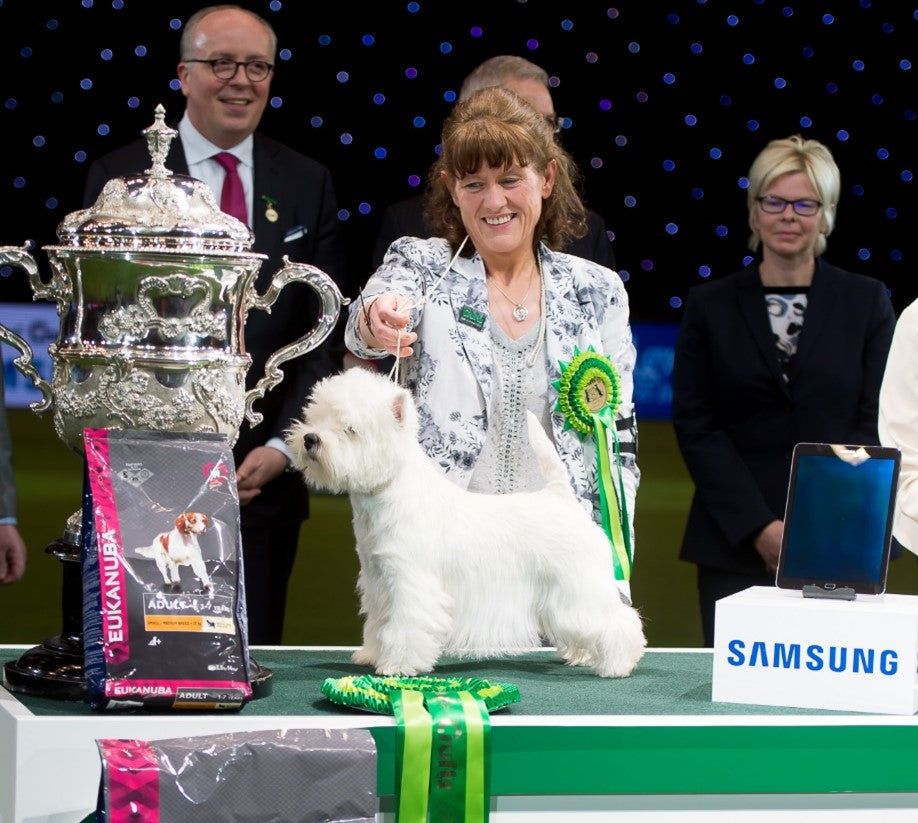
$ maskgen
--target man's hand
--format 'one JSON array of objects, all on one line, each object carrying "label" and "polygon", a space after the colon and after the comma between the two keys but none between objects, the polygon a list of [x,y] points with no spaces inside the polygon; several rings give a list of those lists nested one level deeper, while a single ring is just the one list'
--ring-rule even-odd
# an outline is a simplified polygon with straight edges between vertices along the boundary
[{"label": "man's hand", "polygon": [[25,544],[15,525],[9,524],[0,524],[0,584],[9,584],[21,579],[25,573],[27,552]]},{"label": "man's hand", "polygon": [[287,465],[287,458],[281,451],[269,446],[258,446],[250,451],[246,456],[236,472],[239,501],[241,506],[248,504],[258,495],[265,484],[277,477],[284,471]]},{"label": "man's hand", "polygon": [[765,562],[767,569],[771,572],[777,572],[784,526],[783,521],[779,520],[774,520],[765,527],[754,539],[754,546]]}]

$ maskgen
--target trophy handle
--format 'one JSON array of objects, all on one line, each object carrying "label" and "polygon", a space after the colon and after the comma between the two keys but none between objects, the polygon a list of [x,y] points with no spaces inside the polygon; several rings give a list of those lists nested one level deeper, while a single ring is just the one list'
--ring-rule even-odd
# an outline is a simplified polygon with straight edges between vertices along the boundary
[{"label": "trophy handle", "polygon": [[284,266],[275,274],[267,291],[261,296],[254,294],[249,302],[249,307],[263,310],[269,313],[283,288],[291,282],[302,282],[311,287],[320,298],[322,310],[315,327],[295,341],[283,347],[270,356],[266,362],[264,375],[253,388],[246,393],[245,417],[254,427],[264,417],[253,409],[253,404],[283,380],[283,372],[278,367],[283,363],[317,348],[333,330],[342,306],[351,301],[343,296],[335,283],[325,272],[311,265],[290,262],[288,256],[283,256]]},{"label": "trophy handle", "polygon": [[63,270],[56,268],[51,280],[47,283],[42,280],[36,263],[33,257],[27,252],[26,247],[0,246],[0,264],[9,264],[19,267],[26,271],[33,294],[33,299],[42,298],[57,301],[58,315],[62,315],[66,309],[71,298],[71,291],[69,278]]},{"label": "trophy handle", "polygon": [[[52,390],[50,384],[43,379],[33,364],[33,353],[27,341],[11,330],[0,324],[0,342],[4,342],[18,350],[21,355],[14,360],[14,365],[21,374],[32,381],[34,386],[42,392],[42,399],[34,402],[30,406],[35,412],[40,414],[48,410],[52,404]],[[0,247],[0,264],[10,264],[26,270],[35,295],[39,296],[36,283],[41,284],[43,291],[47,290],[38,275],[38,268],[34,258],[22,247]]]}]

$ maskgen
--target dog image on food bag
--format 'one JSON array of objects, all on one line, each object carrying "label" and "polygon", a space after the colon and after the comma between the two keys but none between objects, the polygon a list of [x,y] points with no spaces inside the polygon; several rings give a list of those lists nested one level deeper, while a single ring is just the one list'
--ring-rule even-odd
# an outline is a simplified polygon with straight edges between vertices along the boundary
[{"label": "dog image on food bag", "polygon": [[195,512],[184,512],[174,519],[174,527],[169,531],[158,534],[149,546],[137,548],[133,551],[142,556],[154,559],[166,585],[171,588],[176,588],[181,586],[180,566],[190,566],[195,575],[200,581],[204,590],[212,590],[212,583],[207,573],[198,537],[207,531],[210,521],[206,514]]},{"label": "dog image on food bag", "polygon": [[576,500],[563,464],[548,436],[530,413],[527,428],[546,486],[535,492],[495,495],[468,492],[446,479],[434,467],[418,442],[418,416],[411,393],[382,375],[357,366],[321,381],[314,389],[299,421],[286,434],[294,465],[312,488],[349,494],[360,567],[358,585],[364,622],[362,647],[353,654],[353,662],[374,667],[378,674],[409,676],[431,671],[442,654],[474,659],[517,654],[540,645],[545,636],[567,664],[589,666],[602,677],[628,677],[642,656],[646,643],[638,611],[622,601],[614,579],[608,538]]}]

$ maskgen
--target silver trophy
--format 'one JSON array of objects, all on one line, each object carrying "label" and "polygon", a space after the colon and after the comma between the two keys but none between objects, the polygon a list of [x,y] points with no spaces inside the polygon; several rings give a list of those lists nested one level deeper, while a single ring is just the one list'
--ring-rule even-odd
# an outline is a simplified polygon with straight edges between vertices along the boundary
[{"label": "silver trophy", "polygon": [[[0,262],[25,269],[35,298],[55,300],[60,321],[58,340],[48,348],[54,369],[50,384],[38,374],[28,342],[1,325],[0,339],[20,351],[15,367],[41,391],[42,399],[31,406],[39,414],[51,409],[56,433],[72,450],[81,453],[84,427],[187,432],[221,432],[234,444],[244,418],[254,425],[262,419],[252,405],[283,379],[280,364],[318,348],[335,326],[341,307],[349,302],[328,275],[312,266],[285,261],[264,294],[257,294],[254,283],[264,256],[250,251],[254,237],[246,225],[221,211],[205,183],[167,170],[164,163],[176,131],[165,124],[163,106],[156,107],[154,125],[144,130],[153,164],[144,174],[109,180],[93,207],[69,214],[58,226],[59,245],[45,247],[52,270],[51,280],[44,280],[33,257],[22,247],[0,247]],[[64,560],[63,632],[4,667],[4,683],[14,690],[66,697],[82,696],[82,628],[79,553],[79,516],[77,512],[69,521],[62,537],[46,549]],[[248,392],[244,383],[251,359],[245,350],[244,325],[250,309],[269,311],[286,285],[303,282],[317,293],[322,308],[313,329],[269,357],[264,374]]]}]

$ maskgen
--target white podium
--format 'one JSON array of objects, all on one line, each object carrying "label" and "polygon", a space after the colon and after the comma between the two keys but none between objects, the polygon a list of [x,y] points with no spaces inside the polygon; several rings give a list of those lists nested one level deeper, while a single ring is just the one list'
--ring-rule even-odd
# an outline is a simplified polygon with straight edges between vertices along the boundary
[{"label": "white podium", "polygon": [[910,715],[917,711],[916,666],[918,659],[918,597],[888,594],[877,596],[858,595],[856,601],[804,598],[801,593],[768,587],[753,587],[716,602],[712,700],[720,702]]}]

